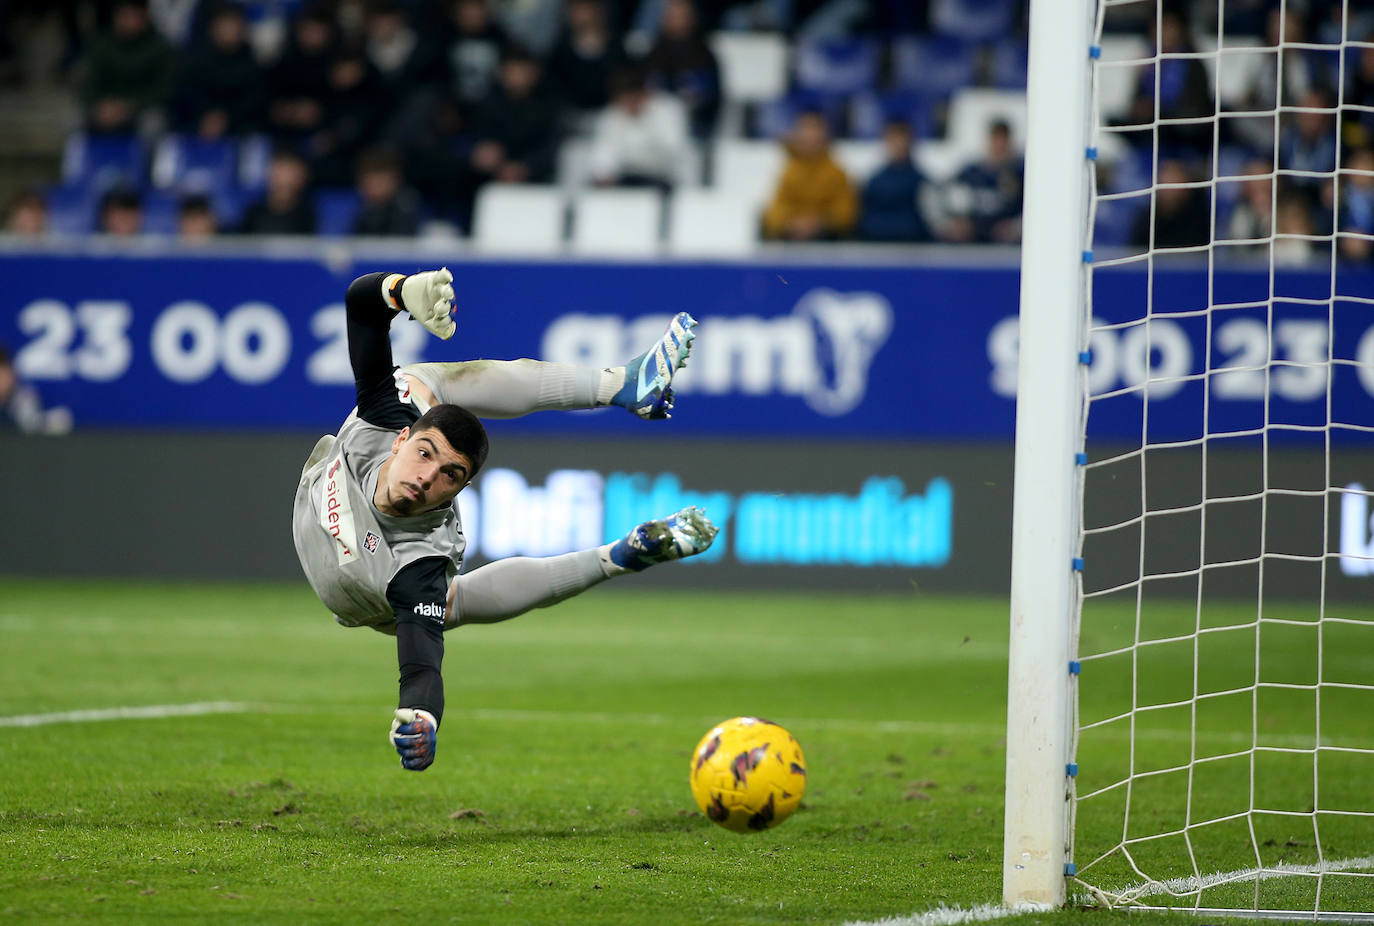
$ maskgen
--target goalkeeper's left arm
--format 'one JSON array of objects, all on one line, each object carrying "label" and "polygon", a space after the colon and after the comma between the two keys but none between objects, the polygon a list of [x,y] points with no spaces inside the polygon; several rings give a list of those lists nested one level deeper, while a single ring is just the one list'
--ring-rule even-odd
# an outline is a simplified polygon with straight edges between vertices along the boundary
[{"label": "goalkeeper's left arm", "polygon": [[398,573],[388,587],[387,596],[396,618],[396,634],[399,681],[398,706],[389,737],[405,768],[418,771],[426,768],[434,761],[438,729],[444,709],[444,689],[441,671],[444,646],[443,635],[448,579],[448,561],[435,557],[413,562]]}]

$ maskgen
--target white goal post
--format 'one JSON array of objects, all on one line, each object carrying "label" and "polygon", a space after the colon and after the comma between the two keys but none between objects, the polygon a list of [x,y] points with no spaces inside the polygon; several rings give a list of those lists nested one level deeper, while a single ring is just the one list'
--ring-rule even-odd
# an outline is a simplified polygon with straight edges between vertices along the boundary
[{"label": "white goal post", "polygon": [[1077,476],[1074,458],[1080,441],[1081,373],[1079,359],[1085,290],[1083,259],[1088,189],[1089,48],[1093,5],[1085,0],[1030,0],[1027,139],[1025,162],[1011,596],[1011,661],[1009,673],[1006,796],[1004,831],[1004,902],[1011,906],[1031,903],[1058,906],[1065,900],[1065,867],[1069,832],[1065,769],[1070,751],[1069,661],[1074,602],[1072,561],[1077,543]]},{"label": "white goal post", "polygon": [[[1374,254],[1374,99],[1350,98],[1347,86],[1374,87],[1374,8],[1348,0],[1321,5],[1328,18],[1305,20],[1307,2],[1177,4],[1166,0],[1031,0],[1014,481],[1002,903],[1013,908],[1087,904],[1374,924],[1374,516]],[[1211,110],[1165,111],[1163,100],[1191,91],[1210,100]]]}]

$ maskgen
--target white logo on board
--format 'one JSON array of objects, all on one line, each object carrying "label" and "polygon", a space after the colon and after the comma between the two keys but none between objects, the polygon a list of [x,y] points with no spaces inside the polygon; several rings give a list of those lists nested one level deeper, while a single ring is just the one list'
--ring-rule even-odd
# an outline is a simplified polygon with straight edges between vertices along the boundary
[{"label": "white logo on board", "polygon": [[1371,494],[1361,483],[1351,483],[1342,489],[1340,528],[1340,568],[1342,573],[1349,576],[1374,576],[1374,516],[1371,512]]},{"label": "white logo on board", "polygon": [[[678,393],[768,395],[777,394],[799,396],[817,413],[831,418],[848,414],[864,400],[873,359],[890,338],[894,317],[892,306],[882,294],[874,292],[838,292],[825,287],[805,292],[788,315],[767,318],[753,315],[709,316],[700,322],[690,365],[674,377],[673,388]],[[544,360],[596,366],[622,362],[661,337],[671,315],[643,316],[627,321],[617,316],[574,313],[558,317],[544,332],[541,350]]]}]

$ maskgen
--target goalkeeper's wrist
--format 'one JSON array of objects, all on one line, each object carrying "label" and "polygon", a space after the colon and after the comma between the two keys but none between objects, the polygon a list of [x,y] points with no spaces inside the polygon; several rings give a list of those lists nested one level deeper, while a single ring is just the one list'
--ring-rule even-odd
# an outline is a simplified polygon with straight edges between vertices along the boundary
[{"label": "goalkeeper's wrist", "polygon": [[404,274],[394,273],[386,276],[382,282],[382,289],[385,300],[394,313],[406,310],[402,295],[402,286],[407,278]]},{"label": "goalkeeper's wrist", "polygon": [[422,717],[428,720],[435,730],[437,731],[439,724],[438,720],[432,712],[426,709],[417,707],[411,708],[418,717]]}]

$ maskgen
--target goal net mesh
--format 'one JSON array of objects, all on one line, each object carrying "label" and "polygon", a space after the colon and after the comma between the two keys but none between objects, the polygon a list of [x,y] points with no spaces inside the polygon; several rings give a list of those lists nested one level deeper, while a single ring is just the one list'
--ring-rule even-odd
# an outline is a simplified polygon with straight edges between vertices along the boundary
[{"label": "goal net mesh", "polygon": [[1374,453],[1374,6],[1352,2],[1167,4],[1159,0],[1098,0],[1092,68],[1091,195],[1084,254],[1089,315],[1080,357],[1085,413],[1076,651],[1071,899],[1101,904],[1288,913],[1317,918],[1336,912],[1374,913],[1374,545],[1370,542]]}]

